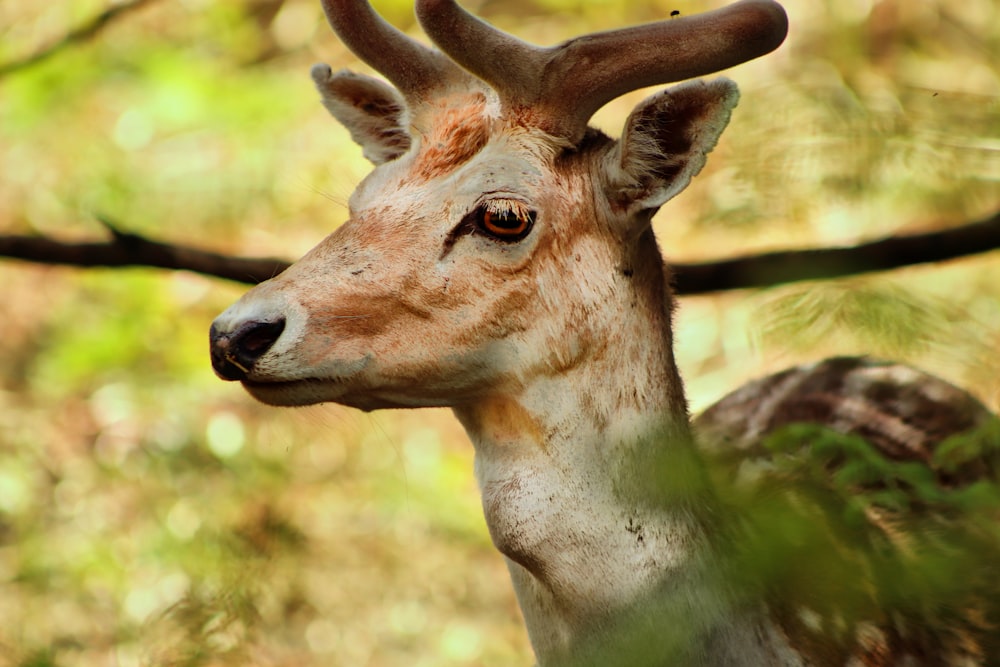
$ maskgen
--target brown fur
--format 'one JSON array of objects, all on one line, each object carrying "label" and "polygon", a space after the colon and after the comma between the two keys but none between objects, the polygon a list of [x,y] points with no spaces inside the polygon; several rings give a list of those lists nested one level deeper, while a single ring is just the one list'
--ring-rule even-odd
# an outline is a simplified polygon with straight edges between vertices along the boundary
[{"label": "brown fur", "polygon": [[508,397],[500,395],[482,401],[482,407],[470,413],[474,428],[490,433],[493,440],[498,443],[517,443],[519,438],[527,434],[530,439],[540,447],[544,448],[545,440],[545,434],[537,422],[527,410],[516,401]]},{"label": "brown fur", "polygon": [[484,148],[490,137],[490,124],[485,115],[486,101],[484,95],[478,94],[465,104],[444,109],[434,116],[433,124],[429,132],[423,136],[420,151],[411,174],[417,181],[429,181],[453,171],[467,162]]},{"label": "brown fur", "polygon": [[[698,428],[714,442],[725,442],[729,447],[748,448],[758,454],[761,437],[786,425],[806,422],[828,425],[838,431],[860,435],[868,440],[891,460],[931,462],[935,447],[948,436],[968,431],[986,423],[993,416],[980,402],[966,392],[939,379],[904,366],[860,358],[845,357],[829,359],[814,365],[789,369],[748,384],[719,401],[698,419]],[[980,469],[973,478],[984,474]],[[954,483],[943,477],[941,482]]]}]

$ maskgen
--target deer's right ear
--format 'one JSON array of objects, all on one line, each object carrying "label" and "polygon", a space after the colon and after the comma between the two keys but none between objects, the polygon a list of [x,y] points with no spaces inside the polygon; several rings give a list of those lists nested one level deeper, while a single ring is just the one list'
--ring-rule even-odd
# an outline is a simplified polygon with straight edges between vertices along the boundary
[{"label": "deer's right ear", "polygon": [[697,80],[682,84],[656,94],[640,103],[629,116],[621,140],[607,156],[605,165],[606,183],[610,199],[632,213],[657,208],[683,190],[704,165],[708,154],[713,148],[726,125],[739,96],[736,84],[727,79],[721,78],[708,82]]},{"label": "deer's right ear", "polygon": [[333,73],[328,65],[319,64],[312,67],[311,75],[321,95],[323,104],[332,115],[348,129],[353,140],[362,147],[364,156],[373,163],[377,165],[396,159],[410,148],[411,138],[406,129],[407,106],[403,98],[393,87],[377,79],[345,70]]}]

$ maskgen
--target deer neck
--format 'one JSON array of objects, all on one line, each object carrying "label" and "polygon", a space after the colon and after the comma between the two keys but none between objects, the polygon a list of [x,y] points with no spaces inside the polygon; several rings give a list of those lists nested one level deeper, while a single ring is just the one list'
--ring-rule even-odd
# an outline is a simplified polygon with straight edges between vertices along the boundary
[{"label": "deer neck", "polygon": [[[539,665],[634,664],[740,665],[789,664],[773,629],[756,609],[739,608],[719,575],[713,514],[716,503],[693,444],[682,385],[673,356],[671,325],[672,300],[660,255],[649,232],[648,255],[633,262],[613,303],[627,304],[608,319],[613,330],[587,332],[593,340],[611,341],[555,371],[533,373],[529,379],[453,409],[476,447],[476,469],[486,521],[494,544],[504,555]],[[629,655],[629,650],[658,644],[650,655]],[[677,637],[663,637],[673,629]]]},{"label": "deer neck", "polygon": [[609,618],[663,587],[691,588],[689,564],[702,549],[704,528],[686,500],[667,506],[643,497],[634,473],[661,455],[668,461],[672,451],[689,460],[692,449],[684,397],[671,348],[670,301],[659,259],[656,271],[645,280],[646,288],[616,302],[634,304],[612,318],[618,331],[592,332],[590,337],[614,342],[579,356],[557,372],[535,372],[530,378],[454,410],[476,447],[476,468],[485,516],[494,544],[505,556],[540,664],[561,663],[597,627],[607,627]]}]

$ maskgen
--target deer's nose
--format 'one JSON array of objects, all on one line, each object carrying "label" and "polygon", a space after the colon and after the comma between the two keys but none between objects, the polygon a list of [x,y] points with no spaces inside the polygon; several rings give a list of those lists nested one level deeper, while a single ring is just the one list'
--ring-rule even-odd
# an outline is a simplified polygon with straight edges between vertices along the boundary
[{"label": "deer's nose", "polygon": [[212,365],[218,376],[226,380],[245,380],[255,364],[276,342],[285,328],[285,319],[266,322],[252,321],[243,323],[231,331],[224,331],[214,322],[210,329],[210,348]]}]

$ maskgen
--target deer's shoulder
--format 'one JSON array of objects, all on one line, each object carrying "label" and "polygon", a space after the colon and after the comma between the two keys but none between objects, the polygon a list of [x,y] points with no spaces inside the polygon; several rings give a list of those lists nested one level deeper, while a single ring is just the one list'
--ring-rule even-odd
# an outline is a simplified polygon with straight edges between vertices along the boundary
[{"label": "deer's shoulder", "polygon": [[[769,435],[793,424],[819,425],[841,434],[861,437],[887,458],[896,461],[920,461],[934,466],[936,449],[950,437],[986,428],[996,420],[995,416],[973,395],[935,376],[903,364],[862,357],[837,357],[788,369],[748,383],[719,400],[694,421],[706,447],[742,450],[748,454],[763,454],[762,445]],[[982,468],[976,476],[995,473]]]},{"label": "deer's shoulder", "polygon": [[719,493],[737,518],[734,522],[736,568],[766,591],[764,598],[790,645],[811,665],[1000,665],[1000,589],[995,572],[996,555],[1000,554],[1000,422],[977,398],[943,380],[905,365],[862,358],[843,357],[789,369],[752,382],[721,399],[694,422],[703,448],[713,461]]}]

